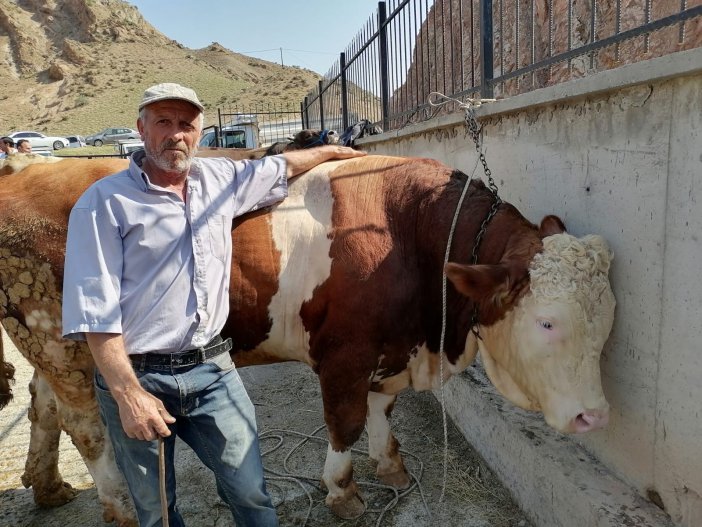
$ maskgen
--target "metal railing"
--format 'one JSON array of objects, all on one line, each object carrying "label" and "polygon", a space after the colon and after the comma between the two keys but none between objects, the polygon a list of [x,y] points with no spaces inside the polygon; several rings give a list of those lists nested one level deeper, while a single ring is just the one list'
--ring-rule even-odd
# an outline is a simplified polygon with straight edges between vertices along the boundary
[{"label": "metal railing", "polygon": [[224,129],[228,126],[243,122],[257,122],[260,145],[269,145],[278,141],[286,141],[289,136],[293,136],[303,129],[303,109],[301,104],[298,108],[295,104],[281,104],[253,104],[245,106],[236,105],[224,108],[218,108],[218,116],[219,130]]},{"label": "metal railing", "polygon": [[622,0],[390,0],[378,3],[378,9],[302,103],[301,110],[305,127],[343,130],[364,117],[387,131],[456,110],[455,103],[436,107],[429,104],[429,93],[439,92],[456,99],[507,97],[642,60],[702,46],[702,0],[629,0],[624,10]]}]

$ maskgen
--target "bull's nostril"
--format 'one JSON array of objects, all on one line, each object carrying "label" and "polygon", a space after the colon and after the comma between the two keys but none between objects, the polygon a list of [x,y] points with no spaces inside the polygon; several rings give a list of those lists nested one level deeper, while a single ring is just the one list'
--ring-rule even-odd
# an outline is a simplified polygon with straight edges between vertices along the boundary
[{"label": "bull's nostril", "polygon": [[608,413],[599,411],[586,411],[577,415],[574,420],[574,426],[577,433],[581,433],[602,428],[608,424]]}]

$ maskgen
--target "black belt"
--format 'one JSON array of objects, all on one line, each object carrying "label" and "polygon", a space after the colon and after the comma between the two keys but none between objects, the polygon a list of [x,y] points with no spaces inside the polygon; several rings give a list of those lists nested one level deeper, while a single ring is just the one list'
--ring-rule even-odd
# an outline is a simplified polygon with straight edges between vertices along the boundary
[{"label": "black belt", "polygon": [[196,349],[173,353],[148,353],[129,356],[134,367],[144,368],[157,367],[166,367],[173,368],[186,367],[200,364],[232,349],[232,338],[224,340],[218,335],[204,346]]}]

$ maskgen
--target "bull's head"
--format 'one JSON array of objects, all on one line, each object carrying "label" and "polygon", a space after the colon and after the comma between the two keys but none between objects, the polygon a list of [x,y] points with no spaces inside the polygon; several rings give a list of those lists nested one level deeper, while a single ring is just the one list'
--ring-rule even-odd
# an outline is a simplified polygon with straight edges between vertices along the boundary
[{"label": "bull's head", "polygon": [[[608,422],[609,407],[602,390],[599,364],[601,352],[612,327],[615,301],[607,276],[611,258],[606,242],[600,236],[592,235],[578,239],[565,232],[544,237],[542,251],[535,255],[528,267],[515,262],[473,266],[447,264],[447,274],[458,290],[477,302],[480,312],[499,310],[503,302],[513,302],[498,320],[488,325],[481,325],[479,348],[486,372],[497,389],[509,400],[522,408],[542,411],[548,424],[561,432],[580,433],[603,427]],[[524,279],[528,272],[528,287],[523,287]]]}]

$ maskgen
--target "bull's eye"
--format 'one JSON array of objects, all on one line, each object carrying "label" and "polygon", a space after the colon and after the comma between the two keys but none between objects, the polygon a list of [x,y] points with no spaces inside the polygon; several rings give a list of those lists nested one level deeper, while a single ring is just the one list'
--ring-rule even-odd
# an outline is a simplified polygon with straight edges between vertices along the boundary
[{"label": "bull's eye", "polygon": [[553,323],[547,320],[541,319],[537,321],[537,322],[540,327],[546,330],[553,330]]}]

